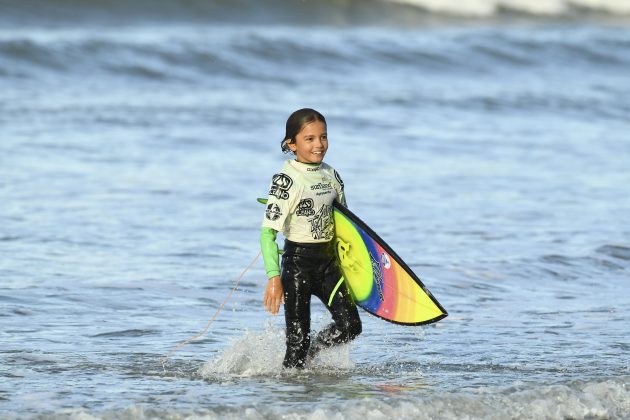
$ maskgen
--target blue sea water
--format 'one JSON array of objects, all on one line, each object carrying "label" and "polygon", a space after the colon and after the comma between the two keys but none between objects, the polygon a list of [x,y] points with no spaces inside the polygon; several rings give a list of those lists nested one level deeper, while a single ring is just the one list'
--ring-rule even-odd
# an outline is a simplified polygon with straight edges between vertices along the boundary
[{"label": "blue sea water", "polygon": [[[163,1],[156,2],[0,1],[0,418],[108,419],[281,418],[291,419],[356,418],[482,419],[529,418],[615,419],[630,417],[630,29],[630,8],[625,1],[347,1]],[[255,199],[266,194],[270,178],[287,158],[278,148],[288,114],[303,106],[315,107],[327,117],[330,146],[326,159],[344,177],[349,205],[401,255],[448,311],[450,317],[427,327],[398,327],[363,313],[364,333],[351,345],[323,353],[306,372],[282,371],[284,318],[264,313],[261,302],[266,277],[260,260],[244,275],[232,297],[204,336],[164,359],[176,345],[203,330],[257,251],[262,209]],[[323,306],[314,304],[314,330],[330,321]]]}]

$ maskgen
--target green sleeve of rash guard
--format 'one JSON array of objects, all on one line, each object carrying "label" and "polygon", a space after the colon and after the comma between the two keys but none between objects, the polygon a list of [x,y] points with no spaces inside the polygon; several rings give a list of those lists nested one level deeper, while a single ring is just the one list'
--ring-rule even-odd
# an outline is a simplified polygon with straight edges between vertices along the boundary
[{"label": "green sleeve of rash guard", "polygon": [[263,227],[261,232],[260,239],[261,248],[265,267],[267,276],[269,278],[280,275],[279,264],[279,249],[276,241],[277,231],[271,228]]}]

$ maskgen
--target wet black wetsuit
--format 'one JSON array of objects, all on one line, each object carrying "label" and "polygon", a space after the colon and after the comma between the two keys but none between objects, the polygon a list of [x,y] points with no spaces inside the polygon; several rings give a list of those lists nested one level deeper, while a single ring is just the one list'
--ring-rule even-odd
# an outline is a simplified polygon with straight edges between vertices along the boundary
[{"label": "wet black wetsuit", "polygon": [[[332,301],[328,304],[331,295],[342,275],[337,263],[333,241],[322,243],[297,243],[286,240],[282,263],[281,281],[284,291],[285,303],[284,307],[286,324],[286,352],[283,366],[290,368],[302,368],[309,357],[313,357],[321,349],[348,342],[360,334],[362,327],[357,309],[349,293],[345,282],[338,288]],[[333,322],[320,332],[311,344],[310,325],[310,303],[312,294],[317,296],[326,306],[333,318]]]}]

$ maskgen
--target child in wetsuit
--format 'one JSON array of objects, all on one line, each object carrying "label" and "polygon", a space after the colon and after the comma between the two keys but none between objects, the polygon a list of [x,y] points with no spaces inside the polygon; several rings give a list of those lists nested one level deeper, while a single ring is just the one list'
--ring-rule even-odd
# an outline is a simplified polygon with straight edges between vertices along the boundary
[{"label": "child in wetsuit", "polygon": [[[346,206],[343,183],[338,173],[323,161],[328,145],[326,120],[320,113],[312,109],[305,108],[294,112],[287,120],[285,137],[281,144],[283,152],[293,152],[296,158],[285,161],[281,172],[273,175],[261,233],[261,245],[268,281],[263,300],[264,307],[273,314],[277,313],[282,302],[285,307],[286,335],[286,350],[283,366],[289,368],[303,368],[308,358],[312,358],[320,349],[351,341],[361,333],[361,322],[336,260],[334,238],[333,200]],[[334,321],[318,334],[311,344],[310,331],[310,295],[316,295],[326,306]],[[275,241],[278,230],[286,237],[281,272],[278,263],[278,247]]]}]

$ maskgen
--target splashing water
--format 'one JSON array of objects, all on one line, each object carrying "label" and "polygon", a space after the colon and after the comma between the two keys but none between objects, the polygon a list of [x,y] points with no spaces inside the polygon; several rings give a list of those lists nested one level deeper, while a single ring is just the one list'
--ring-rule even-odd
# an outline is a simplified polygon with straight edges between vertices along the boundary
[{"label": "splashing water", "polygon": [[[246,331],[241,337],[230,338],[230,344],[215,358],[205,363],[199,370],[199,374],[204,378],[208,378],[226,374],[247,377],[286,374],[282,366],[285,351],[284,332],[268,322],[264,331]],[[326,372],[335,372],[351,369],[354,365],[350,358],[351,343],[323,350],[311,361],[303,371],[294,371],[301,373],[315,371],[319,373]]]}]

